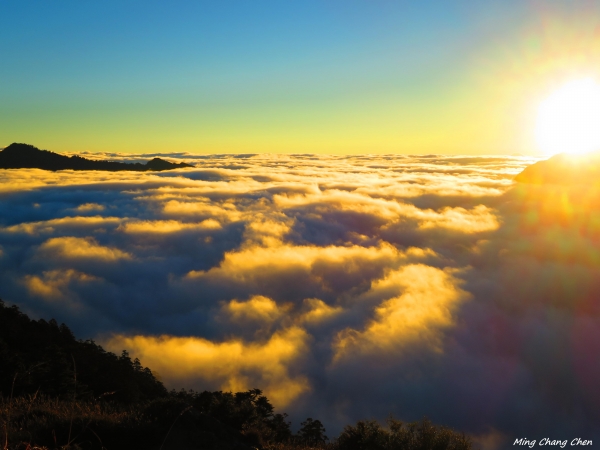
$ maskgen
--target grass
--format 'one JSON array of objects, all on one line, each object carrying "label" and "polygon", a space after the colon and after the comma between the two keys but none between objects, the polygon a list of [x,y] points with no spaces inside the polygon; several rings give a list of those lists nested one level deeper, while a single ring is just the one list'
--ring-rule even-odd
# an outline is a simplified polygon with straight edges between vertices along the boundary
[{"label": "grass", "polygon": [[0,398],[0,424],[3,434],[3,450],[40,449],[74,449],[86,448],[102,450],[106,448],[100,436],[108,435],[115,436],[123,436],[130,432],[147,428],[149,422],[140,410],[120,408],[104,402],[85,402],[44,397],[34,395],[12,399]]},{"label": "grass", "polygon": [[[200,448],[204,449],[245,448],[239,439],[233,437],[232,430],[177,399],[162,399],[128,407],[102,401],[78,401],[31,395],[12,399],[0,397],[0,429],[2,433],[3,450],[93,450],[138,449],[171,450],[177,448]],[[339,437],[330,442],[317,445],[307,445],[296,436],[286,443],[264,443],[258,446],[265,450],[420,450],[428,449],[465,450],[472,448],[468,438],[445,427],[436,426],[425,419],[408,425],[391,419],[386,428],[373,421],[360,421],[354,426],[347,426]],[[247,449],[254,446],[247,444]]]}]

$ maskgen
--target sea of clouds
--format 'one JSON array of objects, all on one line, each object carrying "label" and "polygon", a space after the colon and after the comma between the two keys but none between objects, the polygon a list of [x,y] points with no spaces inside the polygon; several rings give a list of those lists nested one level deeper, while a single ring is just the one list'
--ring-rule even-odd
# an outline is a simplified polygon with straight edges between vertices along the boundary
[{"label": "sea of clouds", "polygon": [[[308,416],[322,420],[332,436],[357,419],[394,417],[411,422],[424,416],[468,433],[490,450],[516,438],[597,439],[600,406],[600,193],[587,189],[514,184],[513,177],[534,160],[526,157],[249,155],[215,155],[165,154],[160,157],[195,164],[195,168],[155,173],[46,171],[30,169],[0,170],[0,298],[36,318],[54,318],[69,325],[79,338],[92,338],[114,352],[128,351],[158,373],[168,387],[219,390],[262,389],[279,411],[288,411],[295,427]],[[95,157],[131,161],[132,155],[106,154]]]}]

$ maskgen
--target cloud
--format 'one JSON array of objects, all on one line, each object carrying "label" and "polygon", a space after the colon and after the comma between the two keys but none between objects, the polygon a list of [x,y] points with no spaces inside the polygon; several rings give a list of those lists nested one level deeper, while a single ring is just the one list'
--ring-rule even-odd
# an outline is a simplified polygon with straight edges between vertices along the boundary
[{"label": "cloud", "polygon": [[[211,388],[237,392],[260,386],[277,407],[284,407],[310,389],[306,377],[290,373],[289,364],[302,357],[306,351],[309,338],[305,331],[297,327],[292,327],[273,334],[266,342],[246,343],[237,339],[221,342],[214,342],[195,337],[184,337],[162,336],[156,337],[115,335],[105,345],[111,349],[128,348],[162,376],[193,386],[210,386]],[[261,303],[257,299],[254,304]]]},{"label": "cloud", "polygon": [[335,317],[343,312],[343,308],[339,306],[333,307],[319,299],[313,298],[308,298],[303,300],[303,305],[306,310],[299,318],[300,322],[315,323],[319,323]]},{"label": "cloud", "polygon": [[[346,424],[365,418],[385,419],[390,413],[403,420],[417,420],[424,416],[467,432],[488,448],[504,448],[512,435],[597,436],[600,406],[596,341],[600,340],[600,249],[600,188],[514,184],[512,178],[535,159],[520,157],[253,155],[211,155],[171,154],[172,160],[196,163],[196,168],[155,174],[17,170],[0,171],[0,297],[36,317],[54,318],[69,325],[79,338],[94,338],[117,352],[125,348],[159,373],[169,388],[232,389],[260,388],[297,423],[309,416],[320,418],[333,436]],[[108,154],[99,156],[125,160],[132,155]]]},{"label": "cloud", "polygon": [[40,246],[38,251],[43,257],[50,258],[57,258],[73,260],[90,259],[110,262],[125,259],[131,259],[131,255],[118,249],[99,245],[93,238],[64,237],[50,238]]},{"label": "cloud", "polygon": [[305,245],[301,246],[271,242],[269,246],[256,245],[244,246],[234,251],[226,252],[219,265],[203,271],[190,271],[178,283],[181,288],[189,290],[204,290],[208,296],[215,292],[215,299],[239,296],[241,292],[261,293],[277,300],[298,303],[307,298],[316,297],[333,301],[343,293],[359,292],[368,289],[371,280],[381,277],[387,267],[396,267],[411,260],[420,260],[435,255],[430,249],[411,249],[400,251],[386,243],[375,247],[364,247],[359,245],[318,247]]},{"label": "cloud", "polygon": [[471,212],[462,208],[446,208],[440,213],[435,213],[423,214],[425,220],[420,225],[421,228],[432,228],[437,226],[448,229],[460,231],[468,233],[473,232],[492,231],[497,229],[499,225],[497,218],[485,205],[477,205]]},{"label": "cloud", "polygon": [[104,206],[96,203],[86,203],[81,205],[80,205],[74,210],[81,212],[99,211],[103,211],[105,208]]},{"label": "cloud", "polygon": [[442,336],[438,333],[438,329],[452,326],[454,321],[452,313],[457,307],[459,302],[466,300],[467,294],[457,286],[458,282],[452,275],[452,271],[446,271],[423,265],[409,265],[391,273],[371,284],[371,288],[366,294],[388,298],[375,308],[375,316],[362,331],[347,329],[340,331],[334,344],[336,351],[335,358],[355,357],[356,353],[369,352],[393,353],[397,349],[412,344],[426,342],[437,351],[442,351],[443,345]]},{"label": "cloud", "polygon": [[97,277],[70,269],[65,271],[57,270],[47,271],[43,272],[42,276],[32,275],[25,275],[22,280],[28,291],[33,295],[38,296],[50,302],[59,302],[64,301],[70,304],[69,307],[76,307],[78,302],[73,302],[73,298],[70,286],[77,284],[85,284],[100,281]]},{"label": "cloud", "polygon": [[280,308],[275,301],[263,296],[254,296],[246,301],[239,301],[234,299],[224,305],[222,309],[233,322],[239,321],[254,320],[270,322],[278,318],[285,313],[285,308]]},{"label": "cloud", "polygon": [[187,223],[174,220],[137,221],[124,223],[119,229],[126,233],[171,233],[193,229],[197,230],[210,229],[217,229],[221,228],[221,224],[217,221],[213,219],[207,219],[198,223]]},{"label": "cloud", "polygon": [[9,233],[40,234],[51,234],[58,230],[65,231],[71,229],[81,230],[86,228],[91,231],[96,230],[100,230],[105,226],[112,226],[120,224],[122,219],[115,217],[104,217],[100,216],[86,217],[79,216],[73,217],[66,217],[42,221],[23,223],[1,228],[0,232]]},{"label": "cloud", "polygon": [[241,215],[233,203],[226,203],[219,205],[212,204],[209,200],[203,201],[194,197],[193,201],[186,201],[170,200],[165,203],[163,207],[164,214],[173,215],[196,216],[213,218],[213,220],[232,221],[240,220]]},{"label": "cloud", "polygon": [[420,228],[431,228],[438,227],[450,229],[467,233],[494,230],[498,228],[498,222],[492,211],[484,205],[478,205],[471,210],[447,207],[438,212],[430,209],[422,210],[410,204],[370,197],[366,195],[341,191],[329,191],[325,194],[311,195],[274,196],[274,201],[278,207],[283,208],[311,207],[318,215],[335,209],[336,213],[346,211],[361,214],[365,219],[369,216],[375,218],[379,225],[410,219],[417,221]]}]

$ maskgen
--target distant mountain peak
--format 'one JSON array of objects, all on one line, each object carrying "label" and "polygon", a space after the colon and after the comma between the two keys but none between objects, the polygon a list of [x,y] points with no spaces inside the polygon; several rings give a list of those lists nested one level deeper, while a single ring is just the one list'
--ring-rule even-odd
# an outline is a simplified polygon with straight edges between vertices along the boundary
[{"label": "distant mountain peak", "polygon": [[41,150],[32,145],[23,143],[13,143],[0,151],[0,169],[35,168],[54,171],[59,170],[89,170],[112,171],[157,171],[170,170],[179,168],[194,167],[185,163],[174,163],[158,158],[154,158],[144,164],[138,163],[127,163],[111,161],[104,161],[90,160],[76,155],[69,157],[45,150]]},{"label": "distant mountain peak", "polygon": [[527,167],[515,177],[515,181],[523,183],[543,185],[549,184],[562,185],[600,185],[600,152],[581,155],[557,154],[546,160],[540,161]]}]

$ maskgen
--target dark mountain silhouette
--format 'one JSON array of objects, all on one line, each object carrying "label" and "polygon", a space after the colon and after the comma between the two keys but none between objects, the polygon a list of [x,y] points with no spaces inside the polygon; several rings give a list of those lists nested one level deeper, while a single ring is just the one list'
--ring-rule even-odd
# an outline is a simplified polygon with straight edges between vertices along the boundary
[{"label": "dark mountain silhouette", "polygon": [[175,164],[156,157],[145,164],[137,163],[126,163],[110,161],[96,161],[77,156],[73,156],[69,157],[45,150],[41,150],[29,144],[14,143],[0,151],[0,169],[35,168],[54,171],[59,170],[89,170],[112,171],[161,171],[179,168],[194,167],[185,163]]},{"label": "dark mountain silhouette", "polygon": [[527,167],[515,177],[515,181],[523,183],[542,185],[548,184],[561,185],[596,185],[600,186],[600,153],[594,153],[585,155],[575,155],[559,154],[552,157],[547,160],[540,161]]},{"label": "dark mountain silhouette", "polygon": [[98,450],[142,448],[152,450],[198,449],[253,450],[249,444],[260,438],[283,440],[291,434],[284,415],[274,413],[271,405],[258,389],[234,394],[221,392],[168,391],[151,370],[142,366],[138,359],[131,359],[126,351],[119,356],[104,349],[91,340],[77,340],[68,327],[53,320],[32,320],[15,306],[7,306],[0,299],[0,441],[3,449],[22,450],[26,448]]},{"label": "dark mountain silhouette", "polygon": [[92,340],[84,341],[77,340],[67,326],[63,324],[59,325],[55,320],[32,320],[15,306],[7,307],[0,299],[0,391],[0,396],[19,395],[28,395],[39,391],[52,396],[67,397],[72,394],[73,363],[77,365],[77,391],[80,398],[98,398],[110,391],[110,399],[125,404],[167,396],[168,392],[160,381],[156,379],[150,370],[141,366],[138,360],[132,360],[125,351],[119,356],[106,351]]}]

